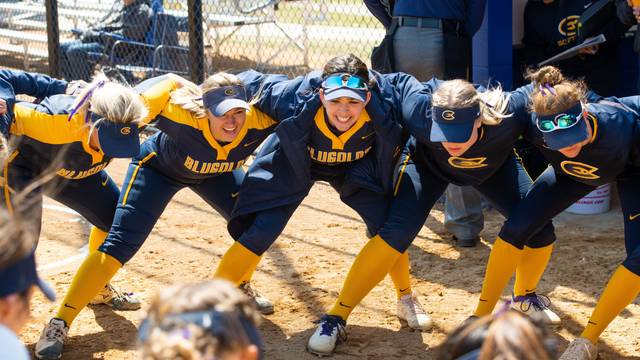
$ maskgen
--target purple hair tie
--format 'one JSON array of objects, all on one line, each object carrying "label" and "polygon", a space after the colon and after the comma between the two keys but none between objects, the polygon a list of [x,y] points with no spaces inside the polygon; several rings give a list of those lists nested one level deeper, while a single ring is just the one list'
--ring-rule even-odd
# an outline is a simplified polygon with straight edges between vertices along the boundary
[{"label": "purple hair tie", "polygon": [[507,312],[510,308],[511,302],[511,300],[507,300],[493,316],[495,318],[496,318]]},{"label": "purple hair tie", "polygon": [[556,91],[555,90],[549,83],[545,83],[545,87],[551,94],[556,95]]},{"label": "purple hair tie", "polygon": [[78,104],[73,108],[69,115],[68,120],[69,122],[75,114],[85,103],[93,93],[95,90],[105,85],[105,80],[101,80],[98,82],[89,90],[87,92],[82,98]]},{"label": "purple hair tie", "polygon": [[547,95],[544,88],[543,87],[541,83],[540,85],[539,83],[538,88],[542,96],[547,96]]}]

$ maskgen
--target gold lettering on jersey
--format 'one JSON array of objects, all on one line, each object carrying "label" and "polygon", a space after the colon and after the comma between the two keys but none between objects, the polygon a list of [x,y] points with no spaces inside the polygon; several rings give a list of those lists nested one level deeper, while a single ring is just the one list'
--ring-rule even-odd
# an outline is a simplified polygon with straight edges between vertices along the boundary
[{"label": "gold lettering on jersey", "polygon": [[317,162],[329,164],[336,163],[341,163],[350,162],[358,160],[362,158],[370,151],[372,147],[370,146],[365,149],[360,151],[351,152],[345,151],[320,151],[310,147],[308,147],[309,154],[312,160]]},{"label": "gold lettering on jersey", "polygon": [[195,173],[202,174],[208,174],[229,172],[234,170],[244,165],[245,161],[244,159],[236,162],[202,162],[193,159],[189,156],[187,156],[184,163],[184,166],[191,171]]},{"label": "gold lettering on jersey", "polygon": [[560,164],[563,171],[569,175],[584,179],[592,180],[601,178],[600,176],[594,173],[599,169],[597,167],[579,162],[569,161],[564,161]]},{"label": "gold lettering on jersey", "polygon": [[106,163],[102,163],[92,167],[90,169],[81,171],[70,170],[63,168],[57,171],[57,175],[67,179],[71,179],[74,180],[86,178],[99,172],[106,168],[108,166],[108,162]]},{"label": "gold lettering on jersey", "polygon": [[485,162],[487,158],[485,157],[469,158],[455,157],[455,156],[448,159],[449,164],[454,167],[464,169],[471,169],[482,168],[488,166]]}]

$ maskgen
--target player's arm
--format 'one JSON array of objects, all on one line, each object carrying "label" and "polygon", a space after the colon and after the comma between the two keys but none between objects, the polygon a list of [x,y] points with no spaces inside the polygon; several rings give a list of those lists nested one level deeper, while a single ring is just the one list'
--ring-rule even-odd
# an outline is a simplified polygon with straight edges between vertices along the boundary
[{"label": "player's arm", "polygon": [[183,79],[181,80],[175,78],[178,76],[165,75],[163,76],[157,77],[144,81],[134,88],[139,94],[148,110],[148,116],[142,120],[140,124],[142,126],[146,125],[153,121],[163,110],[170,100],[172,92],[183,86],[197,86]]},{"label": "player's arm", "polygon": [[[2,69],[0,72],[0,78],[10,84],[13,89],[13,94],[22,94],[32,96],[38,98],[44,98],[48,96],[59,94],[64,94],[68,85],[67,81],[55,79],[43,74],[33,73],[17,70],[12,70]],[[0,93],[0,97],[4,97],[5,93]]]},{"label": "player's arm", "polygon": [[600,101],[605,102],[610,100],[614,100],[619,103],[625,106],[629,110],[635,112],[636,118],[640,120],[640,98],[639,94],[634,96],[625,97],[619,98],[605,98]]}]

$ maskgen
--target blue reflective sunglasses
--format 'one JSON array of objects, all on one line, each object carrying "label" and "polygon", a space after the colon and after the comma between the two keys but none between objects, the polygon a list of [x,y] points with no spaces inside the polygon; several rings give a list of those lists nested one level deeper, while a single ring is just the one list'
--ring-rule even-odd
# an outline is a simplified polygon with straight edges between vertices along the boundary
[{"label": "blue reflective sunglasses", "polygon": [[562,113],[549,117],[551,116],[538,117],[536,123],[539,130],[544,133],[552,132],[558,130],[567,129],[572,127],[579,123],[579,122],[583,117],[583,111],[581,103],[579,103]]},{"label": "blue reflective sunglasses", "polygon": [[363,79],[357,76],[349,74],[336,74],[328,76],[323,82],[321,86],[325,89],[343,88],[344,87],[357,90],[368,90],[368,86]]},{"label": "blue reflective sunglasses", "polygon": [[553,119],[539,119],[537,123],[538,129],[542,132],[546,133],[561,129],[566,129],[574,126],[578,123],[582,116],[580,115],[576,117],[570,114],[563,114]]}]

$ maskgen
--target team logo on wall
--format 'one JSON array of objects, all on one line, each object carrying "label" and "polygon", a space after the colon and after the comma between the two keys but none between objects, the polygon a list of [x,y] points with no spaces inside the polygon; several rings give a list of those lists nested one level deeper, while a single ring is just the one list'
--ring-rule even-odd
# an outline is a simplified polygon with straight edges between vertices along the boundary
[{"label": "team logo on wall", "polygon": [[584,179],[592,180],[601,178],[600,176],[594,173],[599,169],[591,165],[586,164],[578,162],[570,161],[564,161],[560,164],[563,171],[569,175]]},{"label": "team logo on wall", "polygon": [[485,157],[469,158],[453,157],[449,157],[448,161],[450,165],[456,168],[467,169],[471,169],[482,168],[488,166],[485,162],[487,158]]},{"label": "team logo on wall", "polygon": [[576,15],[572,15],[565,18],[560,21],[558,28],[559,33],[567,37],[576,35],[578,27],[578,23],[580,16]]},{"label": "team logo on wall", "polygon": [[445,121],[446,120],[450,121],[455,119],[455,112],[451,110],[445,110],[444,112],[443,110],[442,117]]}]

